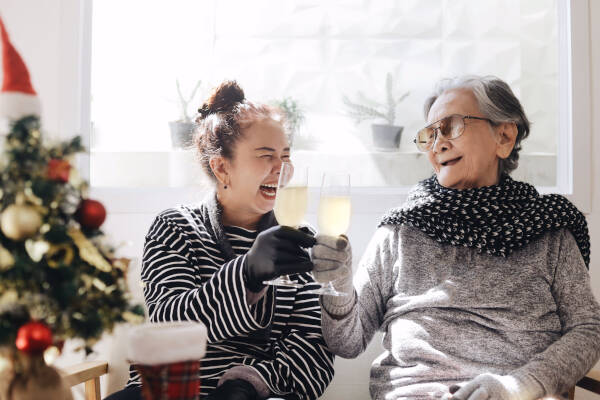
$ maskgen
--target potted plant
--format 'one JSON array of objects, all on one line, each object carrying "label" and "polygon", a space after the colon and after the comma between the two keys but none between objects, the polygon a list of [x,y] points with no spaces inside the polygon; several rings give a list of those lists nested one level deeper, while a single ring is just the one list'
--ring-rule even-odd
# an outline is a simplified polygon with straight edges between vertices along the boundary
[{"label": "potted plant", "polygon": [[295,137],[299,131],[300,127],[305,120],[305,114],[298,101],[291,97],[285,97],[284,99],[270,101],[270,104],[280,108],[284,112],[286,119],[286,126],[289,133],[289,138],[290,146],[293,146]]},{"label": "potted plant", "polygon": [[171,135],[171,139],[173,147],[178,148],[184,148],[192,144],[193,129],[194,124],[188,113],[189,106],[201,85],[201,81],[198,81],[188,97],[185,97],[182,92],[179,80],[176,80],[176,85],[178,96],[178,102],[180,110],[180,118],[175,121],[170,121],[169,124]]},{"label": "potted plant", "polygon": [[376,102],[366,97],[362,92],[358,92],[359,101],[355,102],[344,96],[343,101],[348,110],[348,114],[355,119],[357,123],[367,120],[384,121],[387,123],[374,123],[371,125],[374,145],[377,149],[387,151],[398,150],[403,126],[395,125],[396,115],[396,109],[399,103],[403,101],[409,94],[409,91],[396,98],[392,76],[389,72],[386,77],[386,99],[385,103]]}]

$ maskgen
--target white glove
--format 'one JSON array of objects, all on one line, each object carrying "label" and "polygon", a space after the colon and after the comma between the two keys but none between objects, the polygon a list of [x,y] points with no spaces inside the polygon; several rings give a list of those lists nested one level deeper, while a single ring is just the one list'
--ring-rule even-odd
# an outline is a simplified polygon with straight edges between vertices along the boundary
[{"label": "white glove", "polygon": [[346,293],[348,296],[333,296],[325,295],[321,296],[321,301],[325,309],[331,314],[335,316],[342,316],[346,314],[354,301],[354,289],[352,283],[352,253],[350,243],[346,236],[331,236],[319,234],[315,236],[316,243],[311,250],[311,258],[314,265],[313,274],[316,281],[323,283],[332,282],[336,290]]},{"label": "white glove", "polygon": [[498,375],[489,373],[485,373],[477,376],[472,380],[460,385],[460,388],[449,398],[457,400],[534,400],[544,395],[544,389],[534,378],[530,378],[524,381],[508,375]]},{"label": "white glove", "polygon": [[314,265],[313,274],[315,278],[318,282],[325,283],[336,280],[347,275],[345,271],[346,267],[351,270],[350,266],[352,259],[351,245],[346,236],[331,236],[319,234],[315,236],[316,243],[311,250],[311,258]]}]

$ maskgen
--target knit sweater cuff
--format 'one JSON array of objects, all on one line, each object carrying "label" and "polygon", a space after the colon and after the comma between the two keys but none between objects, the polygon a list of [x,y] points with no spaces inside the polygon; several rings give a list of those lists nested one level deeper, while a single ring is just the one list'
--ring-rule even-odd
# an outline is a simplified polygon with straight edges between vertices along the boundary
[{"label": "knit sweater cuff", "polygon": [[543,397],[547,394],[543,386],[536,378],[531,375],[527,373],[519,372],[515,371],[512,375],[518,383],[518,398],[525,399],[538,399]]},{"label": "knit sweater cuff", "polygon": [[331,315],[332,318],[339,319],[347,315],[352,309],[356,301],[356,295],[351,278],[349,278],[338,284],[333,286],[339,291],[348,294],[345,296],[340,296],[320,295],[320,301],[322,306],[327,313]]},{"label": "knit sweater cuff", "polygon": [[233,367],[226,371],[221,377],[218,382],[218,386],[222,385],[225,381],[235,379],[241,379],[246,381],[253,385],[260,399],[265,398],[270,394],[270,390],[262,377],[255,369],[249,366],[245,365]]}]

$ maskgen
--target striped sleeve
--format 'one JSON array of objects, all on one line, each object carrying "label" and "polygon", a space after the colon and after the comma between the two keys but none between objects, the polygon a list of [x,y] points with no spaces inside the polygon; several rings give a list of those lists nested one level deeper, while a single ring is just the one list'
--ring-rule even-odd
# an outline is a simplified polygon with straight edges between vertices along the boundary
[{"label": "striped sleeve", "polygon": [[258,362],[252,365],[263,378],[273,393],[280,395],[295,393],[302,399],[315,399],[321,396],[331,381],[334,373],[333,366],[334,356],[327,348],[321,333],[321,311],[317,295],[306,293],[307,290],[319,288],[308,274],[297,275],[299,280],[308,283],[298,290],[291,315],[288,321],[286,329],[287,333],[274,343],[273,349],[274,359]]},{"label": "striped sleeve", "polygon": [[[253,331],[266,328],[270,323],[271,318],[263,318],[261,325],[255,318],[246,298],[246,291],[243,275],[243,265],[245,261],[245,254],[221,265],[206,251],[206,257],[200,257],[200,261],[194,262],[190,249],[192,238],[188,237],[178,224],[159,215],[154,222],[146,238],[143,257],[141,276],[144,287],[144,295],[151,322],[188,321],[199,321],[207,326],[209,343],[219,342],[234,337],[245,336]],[[198,262],[212,267],[209,273],[203,273],[208,267],[204,265],[199,269]],[[203,248],[194,243],[195,250]]]}]

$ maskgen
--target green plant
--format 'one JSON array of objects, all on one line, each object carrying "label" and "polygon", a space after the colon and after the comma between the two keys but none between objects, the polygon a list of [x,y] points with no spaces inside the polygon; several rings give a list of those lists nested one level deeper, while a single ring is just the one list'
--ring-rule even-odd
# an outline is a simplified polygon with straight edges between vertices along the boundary
[{"label": "green plant", "polygon": [[284,112],[286,120],[286,125],[290,133],[290,143],[292,143],[294,135],[297,133],[300,127],[305,120],[305,115],[304,111],[300,105],[298,101],[291,97],[286,97],[279,100],[274,100],[269,103],[280,108]]},{"label": "green plant", "polygon": [[191,103],[200,87],[202,82],[199,80],[196,84],[189,97],[185,97],[182,92],[180,83],[178,79],[176,79],[176,84],[178,96],[178,102],[180,109],[181,115],[179,121],[182,122],[190,123],[191,119],[188,113],[189,104]]},{"label": "green plant", "polygon": [[359,123],[365,120],[382,118],[387,121],[389,125],[394,125],[396,118],[396,109],[399,103],[403,101],[411,92],[406,92],[396,99],[394,92],[394,88],[392,75],[389,72],[386,77],[386,102],[382,103],[374,101],[366,97],[362,92],[358,91],[359,102],[351,101],[348,96],[344,95],[342,100],[348,109],[348,115],[352,117]]}]

